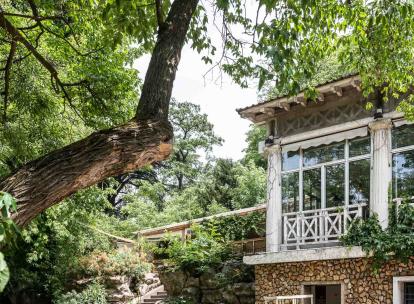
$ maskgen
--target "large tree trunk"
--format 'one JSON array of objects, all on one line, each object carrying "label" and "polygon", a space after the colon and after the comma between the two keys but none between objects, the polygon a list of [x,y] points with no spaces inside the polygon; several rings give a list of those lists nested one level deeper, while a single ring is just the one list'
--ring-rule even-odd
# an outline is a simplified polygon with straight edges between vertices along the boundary
[{"label": "large tree trunk", "polygon": [[0,182],[0,190],[10,192],[18,201],[18,211],[13,217],[19,225],[25,225],[39,213],[77,191],[100,181],[108,177],[135,170],[154,161],[160,161],[168,157],[172,149],[171,144],[173,136],[172,128],[168,120],[168,110],[174,80],[182,49],[192,16],[199,0],[175,0],[172,4],[164,26],[160,28],[158,37],[147,72],[136,116],[132,121],[124,125],[107,130],[94,133],[88,137],[49,154],[27,164]]}]

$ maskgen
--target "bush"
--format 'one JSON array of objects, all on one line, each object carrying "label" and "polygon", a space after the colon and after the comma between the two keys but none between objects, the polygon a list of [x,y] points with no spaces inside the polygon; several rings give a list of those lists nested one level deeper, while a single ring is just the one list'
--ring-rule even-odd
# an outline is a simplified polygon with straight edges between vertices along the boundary
[{"label": "bush", "polygon": [[57,304],[107,304],[105,290],[103,286],[97,283],[91,283],[86,289],[81,292],[72,291],[63,295],[54,302]]},{"label": "bush", "polygon": [[87,256],[81,258],[79,262],[79,272],[83,275],[89,277],[101,278],[106,276],[125,275],[139,281],[143,278],[145,273],[150,270],[150,264],[143,262],[141,256],[136,251],[123,251],[115,250],[109,253],[101,251],[96,251]]},{"label": "bush", "polygon": [[168,248],[161,250],[166,253],[167,253],[168,257],[167,263],[174,267],[190,273],[195,276],[197,276],[204,272],[207,268],[216,267],[229,258],[231,251],[231,246],[226,242],[222,236],[213,229],[204,229],[200,226],[192,226],[193,235],[194,237],[184,242],[180,239],[176,238],[170,238]]}]

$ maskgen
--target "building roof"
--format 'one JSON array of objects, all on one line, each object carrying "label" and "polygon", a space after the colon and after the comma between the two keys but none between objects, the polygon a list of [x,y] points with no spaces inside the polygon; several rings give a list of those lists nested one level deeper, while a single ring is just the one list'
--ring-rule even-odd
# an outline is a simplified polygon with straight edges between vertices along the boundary
[{"label": "building roof", "polygon": [[[304,90],[295,96],[290,96],[286,95],[261,102],[242,108],[236,110],[242,118],[247,118],[256,123],[258,122],[262,122],[266,116],[273,116],[277,114],[289,111],[291,106],[296,105],[300,105],[306,107],[309,103],[304,96]],[[324,94],[328,94],[332,93],[342,97],[342,88],[349,86],[352,86],[358,90],[360,90],[360,86],[361,82],[358,74],[348,74],[341,77],[318,85],[316,88],[319,94],[318,100],[323,101],[324,97]],[[257,118],[258,114],[262,116],[258,120]]]},{"label": "building roof", "polygon": [[162,234],[168,232],[180,230],[191,227],[194,223],[199,223],[216,218],[227,217],[235,215],[242,216],[246,215],[255,211],[262,211],[266,210],[266,204],[262,204],[256,206],[237,210],[233,211],[226,212],[210,216],[181,222],[158,227],[141,230],[134,233],[139,236],[148,236]]}]

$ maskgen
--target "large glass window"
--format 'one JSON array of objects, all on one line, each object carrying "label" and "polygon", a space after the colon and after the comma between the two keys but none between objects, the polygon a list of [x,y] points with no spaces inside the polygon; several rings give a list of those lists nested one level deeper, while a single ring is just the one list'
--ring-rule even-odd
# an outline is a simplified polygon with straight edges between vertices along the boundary
[{"label": "large glass window", "polygon": [[349,163],[349,204],[368,203],[369,199],[370,187],[370,159],[363,159],[355,161]]},{"label": "large glass window", "polygon": [[392,164],[393,168],[392,175],[392,190],[394,198],[410,198],[414,197],[414,125],[406,125],[392,130],[392,141],[393,153]]},{"label": "large glass window", "polygon": [[370,162],[371,142],[369,137],[363,137],[332,144],[306,149],[300,149],[297,151],[283,153],[282,162],[282,196],[283,212],[294,212],[302,210],[312,210],[316,209],[343,206],[349,204],[367,203],[369,199],[370,171]]},{"label": "large glass window", "polygon": [[299,209],[299,202],[300,198],[299,191],[299,172],[293,172],[282,175],[282,187],[284,190],[282,193],[282,209],[283,213],[293,212],[297,212]]}]

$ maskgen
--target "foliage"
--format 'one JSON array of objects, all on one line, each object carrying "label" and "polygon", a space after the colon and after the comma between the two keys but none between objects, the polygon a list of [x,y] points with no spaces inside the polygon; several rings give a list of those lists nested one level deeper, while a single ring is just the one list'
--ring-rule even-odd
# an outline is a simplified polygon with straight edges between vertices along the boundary
[{"label": "foliage", "polygon": [[216,267],[230,256],[230,247],[217,230],[213,229],[205,230],[201,226],[193,225],[191,229],[194,233],[194,237],[184,242],[180,239],[172,236],[166,249],[160,249],[162,252],[167,254],[169,258],[166,262],[171,266],[189,272],[195,276],[199,275],[209,268]]},{"label": "foliage", "polygon": [[[11,211],[17,212],[17,208],[15,199],[8,193],[4,192],[0,192],[0,248],[4,247],[4,245],[10,245],[10,242],[15,240],[15,234],[19,234],[19,230],[14,223],[10,218]],[[9,280],[10,272],[7,264],[5,260],[2,252],[0,250],[0,294],[4,289]]]},{"label": "foliage", "polygon": [[145,273],[149,271],[150,265],[143,262],[140,253],[134,250],[118,250],[116,249],[109,252],[101,251],[95,251],[90,254],[79,259],[79,269],[77,269],[77,275],[96,278],[96,279],[118,275],[125,275],[139,282],[143,277]]},{"label": "foliage", "polygon": [[216,218],[203,222],[202,225],[209,230],[220,231],[223,238],[229,241],[236,241],[246,239],[253,236],[265,236],[265,212],[256,211],[242,216],[237,215],[225,217]]},{"label": "foliage", "polygon": [[347,234],[341,239],[344,244],[350,246],[361,246],[364,251],[373,256],[375,270],[377,269],[384,263],[390,260],[398,260],[406,263],[414,253],[414,207],[407,203],[399,206],[397,211],[395,204],[391,209],[390,216],[390,222],[388,228],[383,230],[376,215],[370,217],[364,220],[357,220],[353,222]]},{"label": "foliage", "polygon": [[88,285],[88,287],[80,292],[72,291],[65,294],[59,297],[55,302],[57,304],[107,304],[106,297],[105,288],[100,284],[95,282],[95,283]]},{"label": "foliage", "polygon": [[246,149],[244,149],[245,155],[242,161],[244,164],[252,162],[258,167],[265,169],[267,168],[267,161],[264,156],[259,154],[258,149],[259,142],[265,140],[266,136],[266,129],[260,126],[251,125],[246,135],[246,141],[248,145]]},{"label": "foliage", "polygon": [[163,303],[168,304],[194,304],[194,302],[190,299],[183,296],[179,296],[181,297],[171,297],[164,301],[166,302]]},{"label": "foliage", "polygon": [[119,219],[105,214],[105,210],[111,207],[107,200],[107,190],[102,190],[95,186],[84,190],[77,193],[63,203],[49,209],[40,215],[22,231],[22,237],[17,242],[17,247],[8,249],[5,253],[11,272],[11,279],[5,293],[11,295],[26,292],[45,295],[50,298],[55,298],[63,293],[76,275],[73,270],[77,268],[80,259],[94,251],[111,252],[114,246],[111,240],[108,236],[90,228],[96,226],[102,230],[114,233],[118,228]]},{"label": "foliage", "polygon": [[194,181],[202,166],[200,159],[199,152],[210,153],[214,145],[221,145],[223,140],[213,132],[213,125],[209,122],[206,114],[201,113],[200,106],[189,102],[177,102],[173,99],[170,110],[169,116],[174,129],[174,151],[172,157],[163,164],[161,174],[164,184],[171,185],[180,190]]}]

